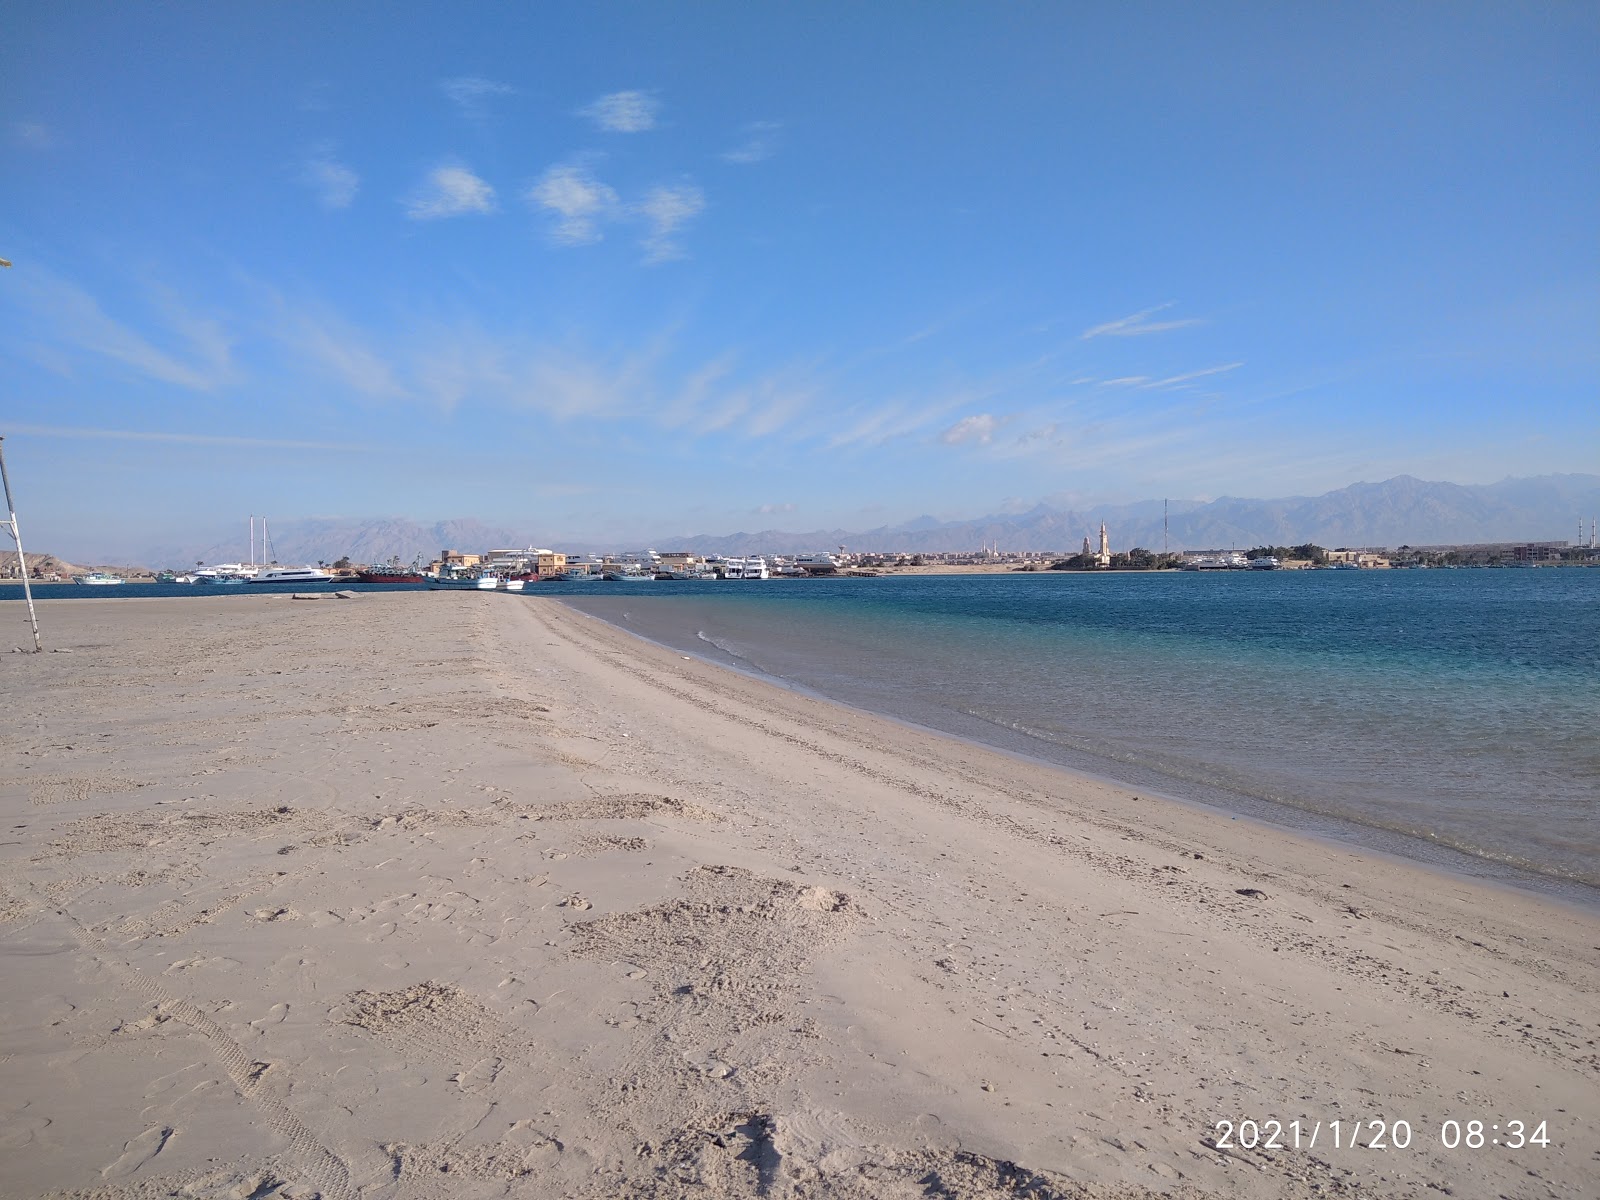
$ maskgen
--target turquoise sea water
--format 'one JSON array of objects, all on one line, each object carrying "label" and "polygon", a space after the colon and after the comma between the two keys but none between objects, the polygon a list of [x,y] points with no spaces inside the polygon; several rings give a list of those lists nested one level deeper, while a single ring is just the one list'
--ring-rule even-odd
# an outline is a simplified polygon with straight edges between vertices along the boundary
[{"label": "turquoise sea water", "polygon": [[1542,570],[1004,575],[687,584],[564,593],[573,605],[654,640],[867,709],[1169,794],[1488,876],[1565,881],[1559,889],[1593,901],[1600,870],[1600,570]]}]

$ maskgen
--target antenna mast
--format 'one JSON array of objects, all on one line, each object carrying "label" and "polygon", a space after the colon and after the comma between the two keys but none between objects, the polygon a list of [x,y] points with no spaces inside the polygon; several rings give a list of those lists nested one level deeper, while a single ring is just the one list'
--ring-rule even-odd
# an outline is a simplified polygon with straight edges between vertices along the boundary
[{"label": "antenna mast", "polygon": [[42,644],[23,550],[3,455],[3,436],[0,436],[0,483],[3,487],[8,518],[4,526],[16,544],[19,570],[22,579],[35,645],[35,652],[42,652]]}]

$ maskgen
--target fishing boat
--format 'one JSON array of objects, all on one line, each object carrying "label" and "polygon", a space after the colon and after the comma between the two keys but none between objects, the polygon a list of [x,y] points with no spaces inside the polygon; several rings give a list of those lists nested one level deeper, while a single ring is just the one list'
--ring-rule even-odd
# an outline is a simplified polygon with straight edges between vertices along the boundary
[{"label": "fishing boat", "polygon": [[100,586],[113,585],[121,585],[125,583],[124,579],[118,576],[102,572],[95,571],[80,575],[75,575],[71,577],[76,584]]},{"label": "fishing boat", "polygon": [[377,567],[356,572],[358,581],[366,583],[389,584],[424,583],[426,578],[421,571],[409,568],[391,566],[389,567]]},{"label": "fishing boat", "polygon": [[424,581],[430,590],[495,590],[501,581],[493,574],[481,573],[479,574],[448,574],[427,576]]}]

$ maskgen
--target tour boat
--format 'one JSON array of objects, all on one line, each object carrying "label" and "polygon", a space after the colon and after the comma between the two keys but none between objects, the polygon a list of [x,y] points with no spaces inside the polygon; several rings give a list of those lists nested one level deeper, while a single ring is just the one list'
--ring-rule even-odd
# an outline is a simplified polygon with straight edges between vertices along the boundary
[{"label": "tour boat", "polygon": [[334,581],[336,577],[326,570],[307,566],[303,567],[269,568],[260,572],[248,581],[255,584],[290,583],[324,583]]}]

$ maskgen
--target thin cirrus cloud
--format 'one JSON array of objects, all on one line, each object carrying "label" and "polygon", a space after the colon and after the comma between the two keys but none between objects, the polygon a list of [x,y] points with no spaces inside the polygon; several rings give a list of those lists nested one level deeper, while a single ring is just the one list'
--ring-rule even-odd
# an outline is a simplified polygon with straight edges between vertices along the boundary
[{"label": "thin cirrus cloud", "polygon": [[26,298],[26,323],[13,323],[13,328],[32,330],[26,341],[72,347],[112,360],[150,379],[200,392],[211,392],[234,382],[238,376],[232,358],[232,337],[212,318],[194,314],[168,295],[157,293],[157,308],[164,320],[169,348],[163,348],[133,328],[106,313],[94,296],[73,284],[41,273],[19,280],[19,293]]},{"label": "thin cirrus cloud", "polygon": [[490,100],[495,97],[514,94],[516,89],[510,85],[475,76],[464,76],[441,81],[439,86],[448,99],[452,101],[464,116],[475,119],[482,119],[488,115]]},{"label": "thin cirrus cloud", "polygon": [[573,246],[593,243],[602,239],[601,224],[615,217],[621,208],[616,191],[599,180],[582,165],[564,164],[550,167],[526,195],[529,201],[557,218],[550,235],[557,244]]},{"label": "thin cirrus cloud", "polygon": [[314,154],[302,164],[301,181],[312,190],[323,209],[334,210],[348,208],[353,203],[359,189],[359,174],[334,158],[330,148],[324,148]]},{"label": "thin cirrus cloud", "polygon": [[405,201],[407,216],[416,220],[438,219],[471,214],[488,214],[496,211],[495,194],[493,187],[464,166],[446,164],[434,169],[420,187]]},{"label": "thin cirrus cloud", "polygon": [[790,513],[796,511],[796,505],[792,503],[765,503],[752,510],[753,515],[768,515],[784,513]]},{"label": "thin cirrus cloud", "polygon": [[685,225],[706,208],[704,193],[692,184],[675,185],[659,185],[651,189],[637,207],[637,211],[647,224],[647,232],[643,241],[647,263],[659,263],[686,257],[676,236]]},{"label": "thin cirrus cloud", "polygon": [[1094,326],[1080,334],[1083,341],[1104,336],[1124,337],[1146,335],[1188,327],[1203,323],[1200,318],[1185,318],[1152,322],[1151,317],[1173,306],[1173,301],[1139,311],[1125,317]]},{"label": "thin cirrus cloud", "polygon": [[601,129],[608,132],[633,133],[649,131],[656,126],[660,104],[654,97],[643,91],[627,90],[604,95],[579,111],[581,115],[590,119]]},{"label": "thin cirrus cloud", "polygon": [[781,126],[778,122],[759,121],[747,123],[742,130],[743,140],[737,145],[719,155],[723,161],[738,165],[753,165],[772,157],[776,152],[777,136]]},{"label": "thin cirrus cloud", "polygon": [[986,445],[991,442],[995,433],[1009,419],[988,413],[983,413],[964,417],[938,435],[940,441],[948,445],[959,445],[967,443]]},{"label": "thin cirrus cloud", "polygon": [[1147,382],[1140,385],[1142,389],[1166,389],[1175,388],[1195,380],[1232,371],[1241,367],[1245,364],[1240,361],[1202,369]]}]

